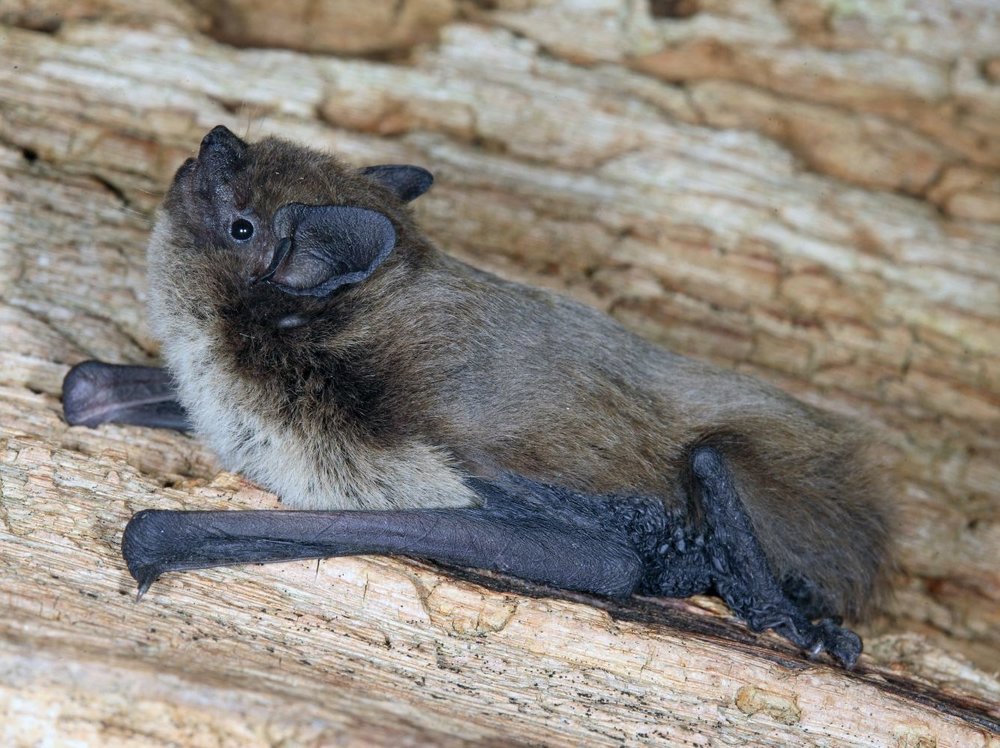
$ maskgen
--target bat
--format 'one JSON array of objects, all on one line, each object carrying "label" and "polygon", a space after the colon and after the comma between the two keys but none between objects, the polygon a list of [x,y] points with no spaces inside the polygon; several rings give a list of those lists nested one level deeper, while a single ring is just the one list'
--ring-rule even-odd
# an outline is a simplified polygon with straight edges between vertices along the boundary
[{"label": "bat", "polygon": [[287,509],[268,511],[139,511],[125,529],[121,550],[142,595],[162,573],[215,566],[368,553],[410,556],[499,572],[554,587],[608,596],[717,594],[754,631],[772,629],[815,657],[824,651],[845,667],[855,664],[863,642],[842,620],[861,618],[880,595],[890,568],[893,518],[865,430],[848,419],[809,406],[761,381],[676,355],[642,340],[597,310],[550,292],[503,280],[448,256],[419,230],[408,204],[429,189],[434,178],[423,167],[392,164],[355,169],[324,153],[272,137],[248,144],[221,125],[204,136],[198,155],[181,165],[158,213],[148,248],[151,325],[162,346],[166,369],[86,361],[70,370],[63,385],[66,421],[91,426],[108,421],[192,431],[218,453],[225,465],[277,494]]}]

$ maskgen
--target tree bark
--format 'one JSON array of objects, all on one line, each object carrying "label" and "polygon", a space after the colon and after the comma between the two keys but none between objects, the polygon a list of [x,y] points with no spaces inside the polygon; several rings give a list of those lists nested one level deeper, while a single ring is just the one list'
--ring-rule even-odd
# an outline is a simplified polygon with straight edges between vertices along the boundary
[{"label": "tree bark", "polygon": [[[14,1],[0,10],[0,434],[0,595],[0,699],[7,711],[2,742],[28,745],[75,733],[94,743],[372,743],[501,741],[606,743],[711,740],[918,745],[979,745],[995,741],[1000,685],[994,676],[1000,640],[1000,17],[972,0],[919,5],[812,2],[501,2],[452,5],[431,43],[388,29],[399,48],[381,60],[240,48],[214,41],[212,6],[97,0],[70,4]],[[436,172],[435,188],[415,205],[420,223],[443,248],[487,270],[565,292],[606,310],[628,327],[672,349],[756,374],[811,402],[868,420],[885,436],[885,464],[903,513],[897,595],[866,633],[867,654],[855,675],[801,660],[772,636],[751,636],[712,601],[618,605],[561,597],[397,560],[365,558],[202,572],[166,578],[137,606],[117,546],[129,514],[143,508],[272,507],[275,498],[218,469],[209,452],[189,437],[122,427],[68,428],[60,418],[61,377],[79,359],[152,363],[158,351],[145,323],[145,243],[154,209],[175,169],[219,122],[253,138],[270,132],[332,150],[354,163],[415,162]]]}]

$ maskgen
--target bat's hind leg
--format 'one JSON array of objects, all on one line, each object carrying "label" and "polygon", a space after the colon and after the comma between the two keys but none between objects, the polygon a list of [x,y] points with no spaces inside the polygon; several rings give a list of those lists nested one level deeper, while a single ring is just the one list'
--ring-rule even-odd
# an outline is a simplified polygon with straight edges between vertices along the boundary
[{"label": "bat's hind leg", "polygon": [[847,667],[853,666],[862,650],[861,638],[829,617],[813,622],[802,608],[787,595],[771,569],[738,494],[733,477],[722,454],[711,446],[700,446],[691,451],[691,467],[706,524],[706,538],[705,547],[712,570],[714,588],[727,605],[755,631],[771,628],[815,656],[825,651]]}]

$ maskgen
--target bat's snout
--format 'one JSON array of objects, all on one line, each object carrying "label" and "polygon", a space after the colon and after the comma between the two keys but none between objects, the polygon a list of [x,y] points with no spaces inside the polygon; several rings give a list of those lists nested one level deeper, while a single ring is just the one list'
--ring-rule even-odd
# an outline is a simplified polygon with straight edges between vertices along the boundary
[{"label": "bat's snout", "polygon": [[200,147],[199,160],[206,154],[215,152],[221,149],[232,150],[246,149],[246,144],[237,136],[233,132],[223,125],[217,125],[203,137]]},{"label": "bat's snout", "polygon": [[197,161],[199,165],[203,165],[213,176],[218,176],[222,173],[234,171],[246,159],[248,145],[223,125],[218,125],[205,135],[202,140]]}]

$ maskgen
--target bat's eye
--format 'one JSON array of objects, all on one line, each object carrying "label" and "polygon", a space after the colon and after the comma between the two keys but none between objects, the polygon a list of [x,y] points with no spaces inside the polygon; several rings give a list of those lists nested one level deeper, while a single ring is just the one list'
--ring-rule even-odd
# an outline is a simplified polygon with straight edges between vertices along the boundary
[{"label": "bat's eye", "polygon": [[254,227],[252,223],[245,219],[241,218],[234,221],[230,227],[230,233],[234,240],[242,242],[249,240],[253,235],[254,231]]}]

